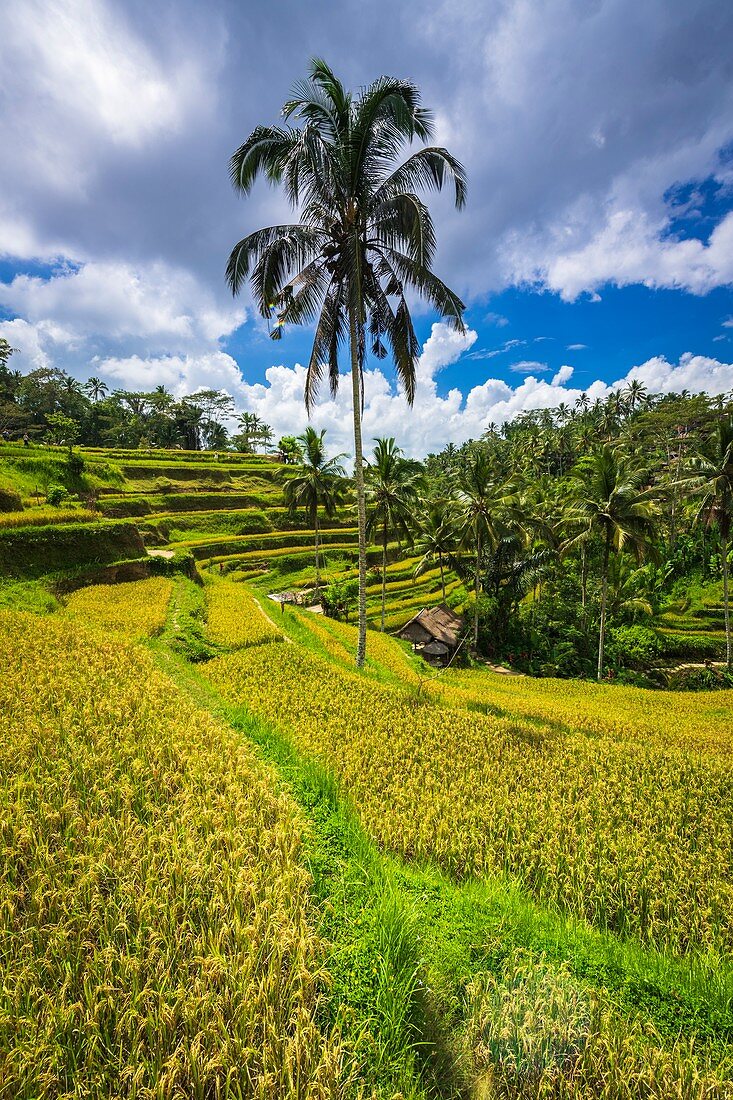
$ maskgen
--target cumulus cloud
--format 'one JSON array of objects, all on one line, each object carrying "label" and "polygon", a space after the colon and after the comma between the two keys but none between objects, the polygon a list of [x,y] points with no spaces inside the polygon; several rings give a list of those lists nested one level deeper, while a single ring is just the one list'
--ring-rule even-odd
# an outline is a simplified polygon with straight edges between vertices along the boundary
[{"label": "cumulus cloud", "polygon": [[[715,394],[733,390],[733,364],[701,356],[683,355],[677,365],[657,356],[631,369],[625,377],[609,385],[598,379],[582,390],[568,385],[574,375],[572,366],[562,365],[550,382],[530,375],[513,388],[505,380],[489,378],[470,389],[465,397],[456,388],[443,395],[438,392],[436,376],[442,366],[454,361],[470,343],[473,332],[462,338],[441,323],[435,324],[420,359],[416,397],[412,410],[379,370],[367,371],[363,432],[366,445],[373,436],[394,436],[407,453],[418,458],[441,449],[449,442],[460,443],[480,436],[490,422],[500,425],[523,412],[574,403],[583,391],[593,400],[607,397],[613,390],[625,387],[633,378],[642,382],[650,392],[706,391]],[[307,422],[303,408],[304,366],[279,366],[268,369],[265,384],[242,384],[233,390],[238,401],[271,424],[277,434],[303,431]],[[337,398],[323,397],[316,405],[311,419],[316,428],[326,428],[331,450],[353,453],[349,375],[342,376]]]},{"label": "cumulus cloud", "polygon": [[[276,192],[258,188],[244,208],[231,194],[226,175],[227,157],[256,123],[275,119],[294,75],[304,73],[308,41],[336,62],[347,83],[356,86],[380,72],[405,73],[404,36],[410,34],[409,72],[436,113],[439,136],[466,165],[470,183],[468,211],[460,215],[438,199],[439,273],[460,292],[474,297],[529,278],[570,298],[607,280],[687,287],[697,292],[730,281],[730,228],[721,217],[714,235],[693,244],[670,237],[675,210],[669,191],[683,181],[730,180],[730,165],[718,155],[733,139],[733,87],[729,65],[733,6],[712,0],[683,4],[630,0],[461,0],[407,0],[402,4],[286,6],[286,16],[262,0],[239,6],[224,1],[162,0],[154,5],[115,5],[109,0],[28,0],[0,6],[0,35],[9,61],[0,72],[0,143],[14,154],[5,158],[0,183],[0,249],[21,256],[64,254],[79,259],[130,258],[148,263],[159,259],[220,280],[222,263],[241,222],[250,228],[282,215],[285,206]],[[387,37],[379,31],[387,17],[395,32]],[[490,314],[487,322],[501,327],[507,318]]]},{"label": "cumulus cloud", "polygon": [[677,239],[664,236],[667,224],[662,217],[653,222],[647,214],[630,208],[609,211],[604,223],[575,247],[569,242],[585,235],[568,233],[567,227],[559,227],[549,234],[554,239],[549,243],[547,230],[535,241],[522,234],[511,235],[507,241],[505,258],[516,280],[544,286],[558,293],[564,300],[571,301],[608,283],[620,286],[640,284],[653,288],[673,288],[700,294],[733,282],[733,213],[728,214],[714,229],[707,243],[695,238]]},{"label": "cumulus cloud", "polygon": [[109,358],[112,349],[126,357],[134,353],[148,357],[162,354],[203,354],[215,348],[217,340],[232,333],[245,319],[244,309],[223,298],[221,302],[189,272],[158,262],[145,267],[113,262],[84,264],[80,267],[62,267],[50,278],[18,275],[9,283],[0,283],[0,305],[21,316],[5,324],[6,337],[23,352],[26,366],[44,366],[52,358],[60,365],[70,367],[81,358],[92,360],[99,345],[103,345]]},{"label": "cumulus cloud", "polygon": [[[373,437],[393,435],[408,454],[417,458],[442,449],[448,442],[461,443],[481,435],[489,422],[499,425],[527,411],[574,403],[583,391],[570,385],[574,368],[564,364],[549,381],[530,374],[514,387],[501,379],[489,378],[471,388],[465,396],[456,387],[439,394],[438,379],[441,370],[464,355],[477,339],[471,330],[462,335],[443,322],[434,324],[418,361],[415,401],[411,409],[398,389],[379,368],[366,371],[363,435],[367,451]],[[235,359],[222,350],[194,355],[99,357],[90,364],[94,372],[114,386],[136,390],[163,384],[177,397],[208,387],[226,390],[234,399],[238,410],[254,412],[273,427],[275,436],[302,432],[309,422],[303,405],[306,366],[278,364],[267,369],[264,382],[247,383]],[[733,364],[686,353],[676,365],[659,356],[631,368],[625,377],[609,385],[598,379],[584,389],[591,399],[603,399],[636,378],[651,392],[706,391],[713,394],[733,391]],[[335,399],[326,390],[316,402],[310,422],[318,429],[325,428],[330,451],[353,453],[350,373],[343,373]],[[0,323],[0,334],[13,341],[22,331],[23,322]]]},{"label": "cumulus cloud", "polygon": [[568,382],[574,373],[574,368],[568,365],[563,365],[552,378],[551,383],[552,386],[561,386]]}]

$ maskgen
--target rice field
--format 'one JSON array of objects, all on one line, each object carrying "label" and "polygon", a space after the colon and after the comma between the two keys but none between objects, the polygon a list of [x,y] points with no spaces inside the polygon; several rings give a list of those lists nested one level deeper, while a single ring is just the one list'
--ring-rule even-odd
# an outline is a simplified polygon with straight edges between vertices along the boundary
[{"label": "rice field", "polygon": [[300,862],[300,815],[237,733],[185,700],[143,650],[64,618],[0,613],[0,831],[0,945],[4,975],[0,991],[0,1095],[25,1100],[80,1097],[190,1098],[295,1097],[320,1100],[341,1095],[342,1054],[337,1037],[322,1032],[317,1019],[324,990],[323,950],[311,924],[308,876]]},{"label": "rice field", "polygon": [[[733,947],[733,769],[730,754],[707,748],[694,727],[687,742],[684,728],[634,738],[624,715],[604,698],[597,707],[599,718],[592,730],[482,713],[465,705],[466,690],[447,700],[414,684],[404,689],[382,684],[291,646],[266,646],[217,658],[206,666],[206,675],[228,701],[243,704],[284,729],[299,749],[332,769],[370,834],[384,847],[411,859],[437,863],[456,877],[504,874],[516,880],[536,898],[607,929],[683,953],[703,948],[726,953]],[[615,731],[626,721],[627,736],[621,739]],[[524,691],[531,697],[531,682],[523,679]]]},{"label": "rice field", "polygon": [[264,614],[251,594],[242,584],[225,580],[218,580],[207,585],[208,635],[211,641],[223,646],[234,649],[280,641],[283,637]]},{"label": "rice field", "polygon": [[143,580],[112,585],[94,585],[76,590],[68,598],[66,604],[66,617],[81,623],[90,623],[108,632],[125,635],[131,638],[141,638],[153,636],[163,630],[173,585],[172,580],[162,577],[154,577]]}]

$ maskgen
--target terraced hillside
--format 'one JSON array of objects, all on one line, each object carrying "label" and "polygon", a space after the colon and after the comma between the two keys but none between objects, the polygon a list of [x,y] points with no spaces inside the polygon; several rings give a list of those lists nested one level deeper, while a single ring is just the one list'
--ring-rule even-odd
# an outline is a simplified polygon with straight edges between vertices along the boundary
[{"label": "terraced hillside", "polygon": [[[42,537],[27,535],[32,527],[43,531],[43,543],[63,542],[65,558],[73,560],[75,542],[79,549],[79,563],[88,567],[135,563],[148,568],[150,552],[164,563],[172,554],[178,562],[192,557],[201,573],[225,574],[236,580],[258,579],[263,590],[278,592],[312,588],[315,580],[314,535],[303,512],[291,514],[285,505],[282,489],[289,470],[265,456],[184,452],[152,452],[82,449],[75,468],[60,449],[36,448],[28,450],[7,444],[0,452],[0,487],[18,495],[20,510],[0,514],[0,548],[12,529],[15,539],[5,555],[22,563],[28,555],[27,546]],[[387,549],[386,628],[396,630],[421,607],[439,602],[443,596],[438,569],[414,576],[417,561],[406,548],[392,542]],[[319,531],[323,557],[321,576],[323,585],[355,579],[357,534],[353,507],[347,504]],[[369,548],[368,616],[374,625],[381,613],[381,546]],[[83,548],[84,540],[93,541],[84,524],[109,533],[104,552]],[[457,576],[447,574],[446,599],[459,605],[466,594]],[[34,572],[58,580],[59,561],[51,555]],[[56,508],[49,507],[46,497],[59,487],[65,491]],[[135,529],[143,542],[133,546],[121,536]],[[132,574],[122,573],[120,579],[132,579]]]}]

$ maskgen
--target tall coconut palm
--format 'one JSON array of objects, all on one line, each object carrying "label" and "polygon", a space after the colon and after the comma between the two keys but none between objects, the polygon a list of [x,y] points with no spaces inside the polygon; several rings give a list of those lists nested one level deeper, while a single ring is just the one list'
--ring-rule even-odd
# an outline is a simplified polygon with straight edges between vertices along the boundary
[{"label": "tall coconut palm", "polygon": [[90,377],[82,388],[95,404],[108,393],[108,388],[106,384],[97,377]]},{"label": "tall coconut palm", "polygon": [[441,498],[424,501],[425,509],[418,518],[413,547],[420,560],[415,568],[416,577],[437,561],[440,571],[442,603],[446,601],[445,576],[445,563],[450,560],[458,548],[459,536],[456,521],[456,504]]},{"label": "tall coconut palm", "polygon": [[645,473],[619,454],[608,444],[603,444],[583,465],[573,479],[576,514],[584,521],[585,531],[578,538],[583,539],[589,533],[600,533],[603,545],[601,571],[601,607],[598,650],[597,679],[601,680],[603,673],[608,596],[609,565],[612,551],[630,550],[640,561],[651,544],[655,533],[657,516],[654,500],[659,491],[644,489]]},{"label": "tall coconut palm", "polygon": [[404,536],[408,541],[411,537],[410,522],[417,500],[417,483],[422,471],[421,464],[405,458],[401,449],[395,443],[394,438],[376,438],[373,458],[365,468],[365,495],[367,511],[366,536],[371,538],[379,531],[382,543],[381,618],[381,631],[385,630],[386,574],[388,537],[393,533]]},{"label": "tall coconut palm", "polygon": [[486,550],[495,550],[506,529],[506,521],[511,513],[513,501],[512,491],[500,476],[490,456],[484,448],[478,448],[470,452],[460,473],[457,501],[461,510],[462,544],[473,553],[474,565],[474,647],[478,645],[479,598],[481,591],[481,579],[482,557]]},{"label": "tall coconut palm", "polygon": [[334,394],[339,384],[339,348],[347,342],[350,352],[356,490],[359,532],[359,635],[356,664],[362,666],[366,648],[366,523],[361,418],[364,397],[363,374],[368,349],[380,360],[390,348],[407,404],[413,402],[419,346],[407,303],[407,294],[422,295],[435,310],[463,331],[463,303],[431,270],[436,238],[428,208],[415,192],[452,183],[457,207],[465,203],[465,176],[461,166],[444,147],[419,148],[397,167],[396,158],[412,140],[428,141],[433,132],[431,116],[421,104],[419,90],[409,82],[383,76],[356,94],[347,91],[323,60],[312,61],[308,79],[298,82],[283,110],[285,125],[258,127],[231,158],[231,178],[236,189],[246,196],[258,176],[283,185],[292,207],[299,210],[299,222],[258,230],[237,243],[230,256],[226,276],[232,291],[238,294],[248,277],[261,315],[276,318],[272,336],[279,340],[284,324],[315,323],[315,336],[306,376],[305,405],[311,411],[324,373]]},{"label": "tall coconut palm", "polygon": [[316,589],[320,591],[320,567],[321,561],[319,509],[323,509],[326,518],[333,518],[339,505],[344,502],[346,491],[345,472],[340,461],[344,454],[327,459],[324,441],[325,429],[317,433],[310,425],[302,436],[297,437],[303,452],[302,464],[294,475],[289,473],[284,486],[284,498],[292,516],[298,508],[304,508],[314,532]]},{"label": "tall coconut palm", "polygon": [[728,670],[732,670],[732,646],[730,612],[728,555],[730,548],[730,538],[733,525],[733,418],[719,422],[717,433],[707,450],[702,451],[695,455],[692,464],[696,475],[695,479],[696,485],[703,493],[697,516],[708,526],[717,525],[720,539],[723,582],[724,616],[726,639],[726,665]]}]

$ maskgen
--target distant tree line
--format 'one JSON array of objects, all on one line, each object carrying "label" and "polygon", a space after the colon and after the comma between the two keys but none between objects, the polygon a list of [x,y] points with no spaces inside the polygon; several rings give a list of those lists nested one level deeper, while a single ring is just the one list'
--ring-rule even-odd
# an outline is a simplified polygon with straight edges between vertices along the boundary
[{"label": "distant tree line", "polygon": [[[31,442],[110,447],[181,448],[185,450],[235,450],[253,453],[272,449],[273,430],[253,412],[236,413],[233,400],[225,391],[203,389],[177,400],[162,384],[149,391],[129,391],[119,388],[110,390],[106,383],[95,376],[82,383],[58,367],[42,367],[25,374],[11,366],[12,348],[0,341],[0,432],[6,440],[27,437]],[[238,430],[230,430],[234,422]]]}]

